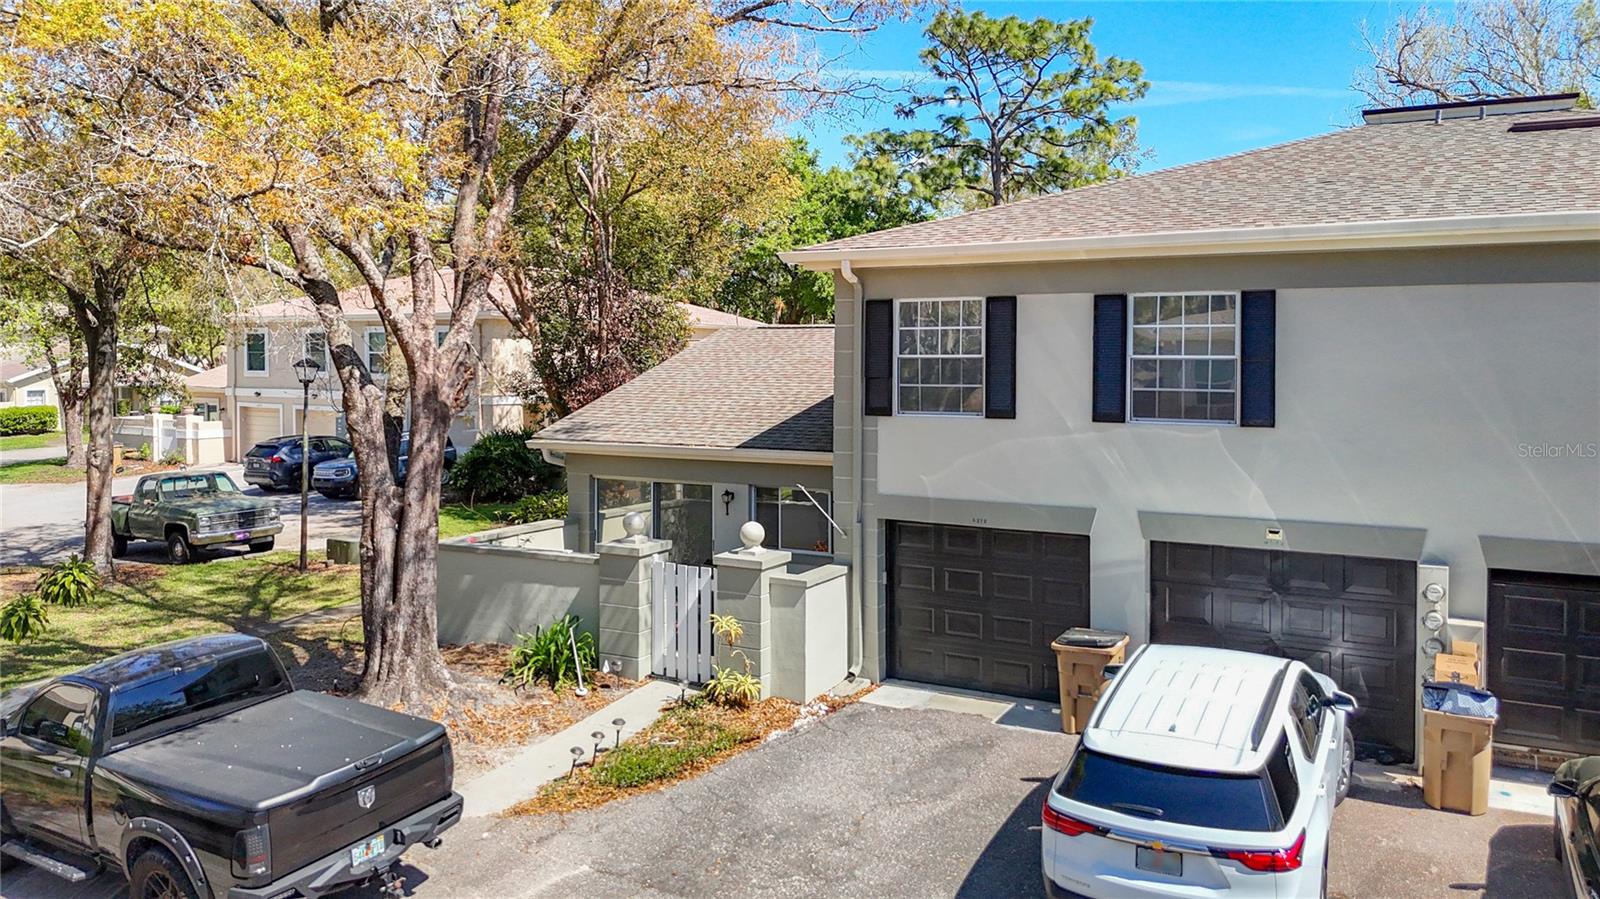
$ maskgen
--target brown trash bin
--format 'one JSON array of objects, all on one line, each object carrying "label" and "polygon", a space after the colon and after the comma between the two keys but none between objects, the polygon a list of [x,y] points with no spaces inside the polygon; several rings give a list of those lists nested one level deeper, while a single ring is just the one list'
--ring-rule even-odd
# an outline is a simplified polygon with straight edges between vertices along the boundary
[{"label": "brown trash bin", "polygon": [[1129,638],[1123,633],[1085,628],[1072,628],[1057,637],[1051,647],[1057,653],[1062,729],[1064,733],[1077,734],[1087,727],[1090,716],[1105,684],[1104,669],[1107,665],[1122,664]]},{"label": "brown trash bin", "polygon": [[1423,714],[1423,799],[1432,808],[1462,812],[1473,816],[1483,815],[1487,811],[1492,760],[1492,732],[1495,719],[1465,716],[1424,709]]}]

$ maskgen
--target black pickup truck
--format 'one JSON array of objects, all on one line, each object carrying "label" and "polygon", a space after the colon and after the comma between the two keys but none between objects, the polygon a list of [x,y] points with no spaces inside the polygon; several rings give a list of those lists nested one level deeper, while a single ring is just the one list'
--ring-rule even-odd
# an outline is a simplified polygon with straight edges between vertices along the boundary
[{"label": "black pickup truck", "polygon": [[136,899],[309,899],[371,880],[396,897],[401,889],[394,862],[415,843],[437,846],[441,833],[461,819],[462,797],[452,791],[453,757],[447,734],[437,723],[337,697],[293,688],[280,661],[261,639],[230,634],[177,641],[124,654],[30,688],[18,688],[0,702],[0,860],[25,861],[70,881],[81,881],[105,866],[124,872]]}]

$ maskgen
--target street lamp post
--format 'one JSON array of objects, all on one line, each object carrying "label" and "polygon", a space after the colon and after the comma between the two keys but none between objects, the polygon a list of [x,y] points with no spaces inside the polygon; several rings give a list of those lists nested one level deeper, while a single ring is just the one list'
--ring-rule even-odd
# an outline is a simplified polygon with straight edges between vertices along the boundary
[{"label": "street lamp post", "polygon": [[322,366],[316,361],[307,357],[295,362],[292,366],[303,388],[302,421],[302,466],[300,492],[300,528],[299,569],[302,573],[307,570],[307,520],[309,477],[309,390]]}]

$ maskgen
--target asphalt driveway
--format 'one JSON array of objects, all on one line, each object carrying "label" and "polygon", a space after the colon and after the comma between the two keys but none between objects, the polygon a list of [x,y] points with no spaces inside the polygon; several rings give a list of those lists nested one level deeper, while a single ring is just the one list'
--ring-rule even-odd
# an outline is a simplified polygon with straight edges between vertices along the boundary
[{"label": "asphalt driveway", "polygon": [[[856,704],[804,730],[732,759],[701,778],[589,812],[524,819],[468,819],[448,834],[440,850],[418,849],[409,855],[408,890],[417,897],[549,897],[590,896],[666,897],[1033,897],[1039,895],[1038,812],[1049,780],[1072,747],[1071,738],[1055,733],[1000,726],[974,714]],[[1548,818],[1500,811],[1473,818],[1426,809],[1414,791],[1370,790],[1358,786],[1336,816],[1331,878],[1333,895],[1344,897],[1552,897],[1562,895]],[[8,899],[120,896],[114,885],[90,885],[79,894],[32,876],[9,878],[1,892]]]}]

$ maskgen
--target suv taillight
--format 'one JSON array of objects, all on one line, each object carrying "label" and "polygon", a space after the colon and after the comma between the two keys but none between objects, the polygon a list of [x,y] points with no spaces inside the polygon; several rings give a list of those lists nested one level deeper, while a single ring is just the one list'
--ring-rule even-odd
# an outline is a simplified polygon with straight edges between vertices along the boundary
[{"label": "suv taillight", "polygon": [[1262,872],[1285,872],[1297,870],[1301,867],[1306,832],[1302,831],[1294,843],[1286,849],[1272,850],[1247,850],[1211,849],[1211,854],[1215,857],[1239,862],[1251,871]]},{"label": "suv taillight", "polygon": [[265,823],[238,832],[235,839],[233,859],[234,874],[240,877],[253,878],[269,874],[271,866],[271,851],[269,831]]},{"label": "suv taillight", "polygon": [[1045,827],[1067,836],[1076,836],[1088,833],[1102,834],[1107,832],[1105,828],[1085,822],[1062,813],[1054,809],[1046,801],[1042,811],[1042,820]]},{"label": "suv taillight", "polygon": [[285,461],[284,457],[280,455],[275,454],[268,459],[269,462],[274,464],[281,463]]}]

